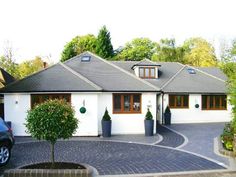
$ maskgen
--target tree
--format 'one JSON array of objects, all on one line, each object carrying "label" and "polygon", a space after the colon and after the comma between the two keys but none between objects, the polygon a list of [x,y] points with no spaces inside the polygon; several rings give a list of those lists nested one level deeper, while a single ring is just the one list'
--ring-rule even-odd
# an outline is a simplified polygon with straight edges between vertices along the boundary
[{"label": "tree", "polygon": [[36,56],[35,59],[27,61],[25,61],[19,64],[18,69],[19,77],[22,78],[23,78],[40,70],[44,68],[44,63],[42,59],[41,58],[41,57]]},{"label": "tree", "polygon": [[2,56],[0,56],[0,64],[1,68],[2,68],[14,77],[17,78],[19,78],[18,70],[18,66],[15,62],[14,58],[14,54],[13,49],[9,42],[7,42],[5,47],[4,48],[4,55]]},{"label": "tree", "polygon": [[76,117],[75,119],[75,112],[71,105],[64,100],[60,100],[54,99],[56,100],[49,100],[43,103],[38,105],[34,108],[33,109],[28,111],[27,117],[26,120],[26,124],[27,132],[31,134],[33,138],[35,138],[39,140],[44,140],[48,141],[51,145],[51,157],[52,167],[54,167],[55,160],[54,159],[54,147],[57,140],[62,138],[63,139],[67,139],[71,137],[73,133],[75,133],[76,130],[78,126],[78,121]]},{"label": "tree", "polygon": [[204,67],[215,66],[217,65],[217,61],[214,48],[211,44],[204,39],[202,38],[191,38],[187,40],[186,40],[183,45],[184,51],[184,62],[187,64],[194,66],[202,66]]},{"label": "tree", "polygon": [[147,59],[151,59],[153,54],[154,54],[156,49],[157,45],[156,43],[147,38],[135,38],[130,42],[126,43],[125,47],[122,50],[116,57],[117,59],[128,60],[134,60],[139,61],[146,58]]},{"label": "tree", "polygon": [[177,47],[176,44],[175,39],[161,39],[157,46],[157,47],[156,51],[152,57],[152,60],[156,61],[173,62],[183,62],[183,59],[184,51],[182,47]]},{"label": "tree", "polygon": [[221,50],[221,63],[220,61],[219,65],[222,70],[227,76],[229,78],[233,77],[235,75],[236,67],[236,40],[233,40],[230,47],[224,46]]},{"label": "tree", "polygon": [[107,29],[106,26],[103,26],[100,30],[97,37],[96,48],[96,54],[103,58],[107,59],[111,59],[114,55],[113,47],[111,41],[110,33]]},{"label": "tree", "polygon": [[73,57],[82,53],[82,52],[87,51],[95,52],[96,44],[96,37],[94,35],[90,34],[82,36],[77,36],[75,37],[69,42],[65,45],[63,51],[61,55],[61,61],[63,62]]}]

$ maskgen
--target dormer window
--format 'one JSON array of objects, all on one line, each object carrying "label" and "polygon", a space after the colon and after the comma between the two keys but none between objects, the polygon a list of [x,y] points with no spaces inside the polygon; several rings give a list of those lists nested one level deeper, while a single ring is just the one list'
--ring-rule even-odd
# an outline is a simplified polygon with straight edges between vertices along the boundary
[{"label": "dormer window", "polygon": [[156,68],[154,67],[139,67],[139,77],[142,78],[147,79],[151,79],[156,78]]},{"label": "dormer window", "polygon": [[151,61],[147,59],[145,59],[135,64],[130,68],[133,69],[136,76],[143,79],[154,79],[158,78],[158,68],[162,66],[161,65]]}]

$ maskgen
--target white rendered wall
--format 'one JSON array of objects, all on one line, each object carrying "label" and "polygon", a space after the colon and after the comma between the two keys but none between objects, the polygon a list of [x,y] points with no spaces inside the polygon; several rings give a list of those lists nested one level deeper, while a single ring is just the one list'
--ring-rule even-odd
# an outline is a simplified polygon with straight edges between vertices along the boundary
[{"label": "white rendered wall", "polygon": [[[113,114],[112,103],[112,93],[103,93],[98,96],[98,118],[99,132],[101,135],[101,120],[106,108],[107,107],[110,117],[111,115],[112,123],[112,134],[144,134],[144,120],[147,110],[147,106],[149,105],[153,105],[149,108],[152,113],[154,121],[155,123],[156,117],[156,93],[142,93],[142,104],[141,113],[139,114]],[[155,132],[155,125],[154,127],[154,134]]]},{"label": "white rendered wall", "polygon": [[4,102],[5,120],[7,121],[11,121],[12,123],[12,127],[14,135],[19,136],[24,136],[28,135],[25,131],[26,129],[25,124],[25,119],[27,115],[27,112],[30,108],[30,95],[28,94],[10,94],[8,95],[4,95]]},{"label": "white rendered wall", "polygon": [[[98,94],[92,93],[72,93],[71,96],[72,107],[73,105],[75,109],[75,116],[78,118],[79,122],[79,128],[78,128],[76,133],[75,136],[97,136],[98,134],[98,123],[97,125],[98,119]],[[83,105],[83,101],[85,103],[86,113],[82,114],[80,113],[80,109]]]},{"label": "white rendered wall", "polygon": [[[189,97],[189,108],[187,109],[175,109],[171,108],[171,122],[174,123],[200,123],[219,122],[227,122],[231,120],[231,107],[228,103],[227,108],[227,110],[202,110],[201,107],[201,95],[199,94],[190,94]],[[168,94],[165,94],[164,97],[164,111],[168,103],[169,99]],[[195,104],[199,104],[199,108],[195,108]]]}]

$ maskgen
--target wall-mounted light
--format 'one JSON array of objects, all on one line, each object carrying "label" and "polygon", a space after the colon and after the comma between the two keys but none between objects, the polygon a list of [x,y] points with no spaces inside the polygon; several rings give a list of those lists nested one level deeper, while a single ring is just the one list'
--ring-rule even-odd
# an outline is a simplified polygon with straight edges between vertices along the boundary
[{"label": "wall-mounted light", "polygon": [[80,113],[82,114],[86,113],[85,102],[85,100],[83,100],[83,105],[80,109]]},{"label": "wall-mounted light", "polygon": [[19,96],[17,94],[15,97],[15,103],[16,105],[19,104]]},{"label": "wall-mounted light", "polygon": [[149,99],[147,106],[149,108],[153,107],[152,106],[151,101]]}]

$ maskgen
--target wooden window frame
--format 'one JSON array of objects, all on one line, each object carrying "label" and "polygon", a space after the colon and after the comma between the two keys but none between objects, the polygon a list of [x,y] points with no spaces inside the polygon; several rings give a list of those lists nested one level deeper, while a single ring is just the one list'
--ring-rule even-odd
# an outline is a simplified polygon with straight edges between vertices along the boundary
[{"label": "wooden window frame", "polygon": [[[202,110],[207,110],[205,111],[210,110],[227,110],[227,95],[201,95],[201,98]],[[220,96],[220,104],[218,109],[215,104],[216,102],[216,96]],[[206,97],[206,108],[203,108],[203,97]],[[213,108],[210,107],[210,98],[213,97]],[[221,106],[223,105],[223,100],[224,98],[226,102],[225,103],[225,107]]]},{"label": "wooden window frame", "polygon": [[[139,77],[143,79],[155,79],[156,77],[156,68],[154,67],[139,67]],[[151,76],[151,69],[154,69],[154,77]],[[141,77],[140,74],[140,70],[143,70],[143,75],[145,76]],[[146,74],[145,69],[148,69],[149,70],[148,75],[147,77]]]},{"label": "wooden window frame", "polygon": [[[189,95],[169,95],[169,107],[173,109],[189,109]],[[177,96],[181,96],[181,106],[177,106]],[[188,100],[188,105],[186,106],[184,106],[184,97],[187,96]],[[170,101],[171,97],[174,97],[174,106],[170,105]]]},{"label": "wooden window frame", "polygon": [[57,96],[60,98],[58,99],[63,99],[64,96],[69,96],[69,102],[71,105],[71,94],[31,94],[30,98],[31,100],[31,108],[33,108],[34,107],[33,102],[32,96],[39,96],[39,103],[38,104],[44,103],[43,102],[43,96],[47,96],[50,98],[48,100],[52,99],[50,100],[54,99],[53,96]]},{"label": "wooden window frame", "polygon": [[[140,114],[142,113],[141,109],[142,111],[142,94],[136,93],[115,93],[114,95],[113,93],[113,98],[112,102],[113,106],[113,114]],[[140,110],[138,111],[134,111],[133,108],[134,99],[134,95],[139,95],[140,97]],[[121,101],[121,110],[119,111],[115,111],[114,106],[115,106],[114,99],[114,97],[117,95],[119,95],[121,100],[120,103]],[[125,95],[129,95],[130,97],[130,102],[131,108],[130,106],[130,111],[124,111],[124,97]]]}]

